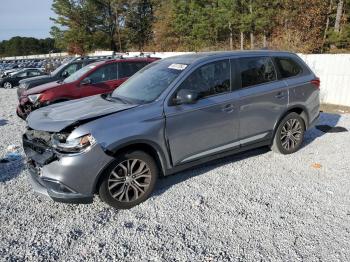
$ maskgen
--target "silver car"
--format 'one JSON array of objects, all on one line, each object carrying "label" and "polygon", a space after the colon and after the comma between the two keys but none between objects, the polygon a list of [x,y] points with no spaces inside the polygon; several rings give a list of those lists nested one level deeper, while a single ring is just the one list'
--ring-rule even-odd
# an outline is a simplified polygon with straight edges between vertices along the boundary
[{"label": "silver car", "polygon": [[301,59],[293,53],[268,51],[250,51],[246,52],[217,52],[192,54],[173,57],[154,62],[137,73],[111,94],[94,96],[73,101],[52,105],[33,112],[28,116],[28,129],[23,136],[23,145],[27,156],[31,182],[35,191],[48,196],[57,201],[75,203],[91,203],[96,193],[103,201],[116,208],[130,208],[146,200],[154,190],[158,177],[172,174],[204,162],[249,149],[265,146],[270,146],[273,151],[285,154],[293,153],[301,147],[305,131],[317,121],[319,114],[319,89],[320,81]]}]

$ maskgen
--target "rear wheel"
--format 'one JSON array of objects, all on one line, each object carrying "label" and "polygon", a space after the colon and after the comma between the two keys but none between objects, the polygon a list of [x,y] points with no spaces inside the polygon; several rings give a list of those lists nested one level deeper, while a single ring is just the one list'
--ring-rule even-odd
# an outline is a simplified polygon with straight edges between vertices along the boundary
[{"label": "rear wheel", "polygon": [[4,88],[7,89],[12,89],[13,87],[12,83],[10,82],[5,82],[4,84]]},{"label": "rear wheel", "polygon": [[276,131],[271,148],[274,152],[277,152],[283,154],[290,154],[295,152],[300,149],[303,142],[305,130],[305,124],[303,119],[296,113],[292,112],[285,117],[279,124]]},{"label": "rear wheel", "polygon": [[119,209],[129,209],[139,204],[147,199],[154,189],[158,176],[158,168],[153,158],[149,155],[142,151],[132,151],[121,155],[116,159],[106,171],[105,175],[99,188],[99,194],[101,199],[112,207]]}]

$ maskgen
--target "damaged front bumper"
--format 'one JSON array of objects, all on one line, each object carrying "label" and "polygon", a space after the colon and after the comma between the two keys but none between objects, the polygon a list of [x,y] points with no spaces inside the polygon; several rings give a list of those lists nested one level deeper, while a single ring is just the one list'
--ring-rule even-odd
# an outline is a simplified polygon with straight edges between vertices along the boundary
[{"label": "damaged front bumper", "polygon": [[20,98],[19,101],[19,103],[16,110],[17,116],[24,120],[26,120],[27,116],[34,110],[37,108],[37,107],[30,102],[28,98]]},{"label": "damaged front bumper", "polygon": [[91,203],[93,199],[99,177],[103,170],[114,159],[107,155],[98,144],[94,145],[89,151],[70,155],[60,154],[54,151],[48,144],[47,139],[35,138],[23,134],[23,146],[27,159],[27,164],[30,175],[29,180],[35,192],[49,197],[58,202],[71,203]]}]

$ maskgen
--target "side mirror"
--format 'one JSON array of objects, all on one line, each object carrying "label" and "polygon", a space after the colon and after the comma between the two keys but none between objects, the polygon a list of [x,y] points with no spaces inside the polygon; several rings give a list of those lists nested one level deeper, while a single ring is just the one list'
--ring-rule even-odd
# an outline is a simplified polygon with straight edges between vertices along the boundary
[{"label": "side mirror", "polygon": [[65,78],[67,78],[69,75],[70,74],[66,71],[64,71],[61,76]]},{"label": "side mirror", "polygon": [[80,83],[80,85],[88,85],[92,83],[91,79],[87,78],[83,79]]},{"label": "side mirror", "polygon": [[175,99],[174,99],[175,104],[179,105],[180,104],[193,104],[197,102],[199,96],[198,92],[193,90],[187,89],[180,89],[177,94]]}]

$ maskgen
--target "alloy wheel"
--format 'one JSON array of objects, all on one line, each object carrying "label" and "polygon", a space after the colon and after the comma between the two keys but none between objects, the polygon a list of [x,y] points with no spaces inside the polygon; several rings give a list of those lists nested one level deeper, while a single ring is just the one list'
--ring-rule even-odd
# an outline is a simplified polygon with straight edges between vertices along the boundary
[{"label": "alloy wheel", "polygon": [[281,130],[281,143],[283,148],[287,150],[292,150],[297,147],[300,143],[302,139],[302,126],[299,120],[293,118],[286,121]]},{"label": "alloy wheel", "polygon": [[4,88],[9,89],[13,88],[12,87],[12,84],[9,82],[5,82],[4,84]]},{"label": "alloy wheel", "polygon": [[110,193],[112,197],[118,201],[123,202],[129,202],[134,201],[140,198],[146,192],[150,185],[152,176],[151,171],[147,164],[143,161],[139,159],[128,159],[118,164],[112,171],[109,176],[108,181],[108,188]]}]

